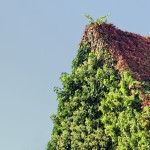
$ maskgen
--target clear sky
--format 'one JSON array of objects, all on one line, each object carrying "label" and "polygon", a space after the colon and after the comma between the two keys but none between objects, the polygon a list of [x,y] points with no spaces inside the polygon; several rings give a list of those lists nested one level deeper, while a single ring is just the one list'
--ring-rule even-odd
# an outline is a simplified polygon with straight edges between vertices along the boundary
[{"label": "clear sky", "polygon": [[0,0],[0,150],[45,150],[48,140],[49,142],[53,125],[50,119],[50,115],[57,110],[57,106],[56,95],[53,91],[53,87],[56,86],[62,87],[59,79],[61,72],[65,72],[69,73],[71,70],[71,63],[77,52],[78,44],[82,36],[85,26],[89,22],[81,14],[88,13],[95,19],[101,16],[111,13],[108,21],[115,24],[120,29],[138,33],[142,35],[150,35],[150,0],[94,0],[42,0]]}]

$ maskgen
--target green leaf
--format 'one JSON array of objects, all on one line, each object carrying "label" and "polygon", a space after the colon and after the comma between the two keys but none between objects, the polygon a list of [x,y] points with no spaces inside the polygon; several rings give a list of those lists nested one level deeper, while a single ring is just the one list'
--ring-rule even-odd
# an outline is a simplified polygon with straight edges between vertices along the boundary
[{"label": "green leaf", "polygon": [[86,14],[83,14],[88,20],[90,24],[93,23],[94,23],[94,21],[92,17],[88,14],[84,13]]}]

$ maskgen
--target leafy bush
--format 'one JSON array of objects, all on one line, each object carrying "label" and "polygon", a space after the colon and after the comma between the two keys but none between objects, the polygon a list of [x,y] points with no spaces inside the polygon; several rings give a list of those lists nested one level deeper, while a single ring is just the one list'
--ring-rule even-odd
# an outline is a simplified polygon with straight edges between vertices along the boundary
[{"label": "leafy bush", "polygon": [[[143,99],[142,94],[150,93],[150,88],[149,84],[140,82],[134,79],[129,71],[125,71],[120,74],[118,70],[114,67],[116,63],[111,57],[107,46],[101,47],[94,53],[92,50],[90,42],[86,42],[80,46],[77,56],[73,61],[71,74],[63,73],[61,77],[63,88],[54,88],[57,94],[57,98],[59,102],[58,107],[57,114],[52,116],[54,126],[51,141],[48,143],[47,150],[95,150],[150,150],[150,108],[147,104],[142,108]],[[135,87],[140,87],[140,89]]]}]

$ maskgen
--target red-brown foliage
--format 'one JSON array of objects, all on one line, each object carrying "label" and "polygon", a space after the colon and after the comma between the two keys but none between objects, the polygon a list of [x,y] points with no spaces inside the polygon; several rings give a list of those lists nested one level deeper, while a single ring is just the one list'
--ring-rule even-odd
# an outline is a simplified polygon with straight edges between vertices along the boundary
[{"label": "red-brown foliage", "polygon": [[[130,71],[134,79],[135,79],[141,82],[145,81],[146,82],[150,84],[150,37],[144,37],[138,34],[133,33],[125,31],[123,31],[117,28],[113,25],[111,24],[103,23],[99,25],[95,23],[94,24],[88,25],[85,30],[83,37],[80,44],[81,44],[88,41],[91,45],[92,50],[93,52],[97,51],[98,48],[102,48],[104,46],[108,48],[110,52],[112,58],[116,63],[116,67],[120,72],[121,73],[125,71]],[[147,105],[150,106],[150,100],[143,96],[145,100],[145,105],[143,102],[143,106]]]}]

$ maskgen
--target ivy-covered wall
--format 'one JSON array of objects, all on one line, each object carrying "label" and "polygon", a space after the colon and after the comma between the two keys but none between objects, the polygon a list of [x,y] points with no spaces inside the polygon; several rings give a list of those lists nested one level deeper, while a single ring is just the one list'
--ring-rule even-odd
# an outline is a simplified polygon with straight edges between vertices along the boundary
[{"label": "ivy-covered wall", "polygon": [[109,25],[105,23],[91,23],[86,29],[82,38],[77,55],[72,64],[72,72],[69,74],[63,73],[60,79],[62,83],[63,88],[54,88],[57,95],[58,105],[57,114],[53,115],[52,118],[54,125],[52,137],[47,147],[47,150],[116,150],[150,150],[150,104],[149,102],[150,86],[148,82],[142,82],[133,76],[135,76],[131,70],[129,65],[122,65],[123,69],[115,67],[118,65],[118,59],[115,59],[117,53],[113,49],[113,53],[108,42],[112,36],[109,37],[100,33],[104,32],[104,27]]}]

